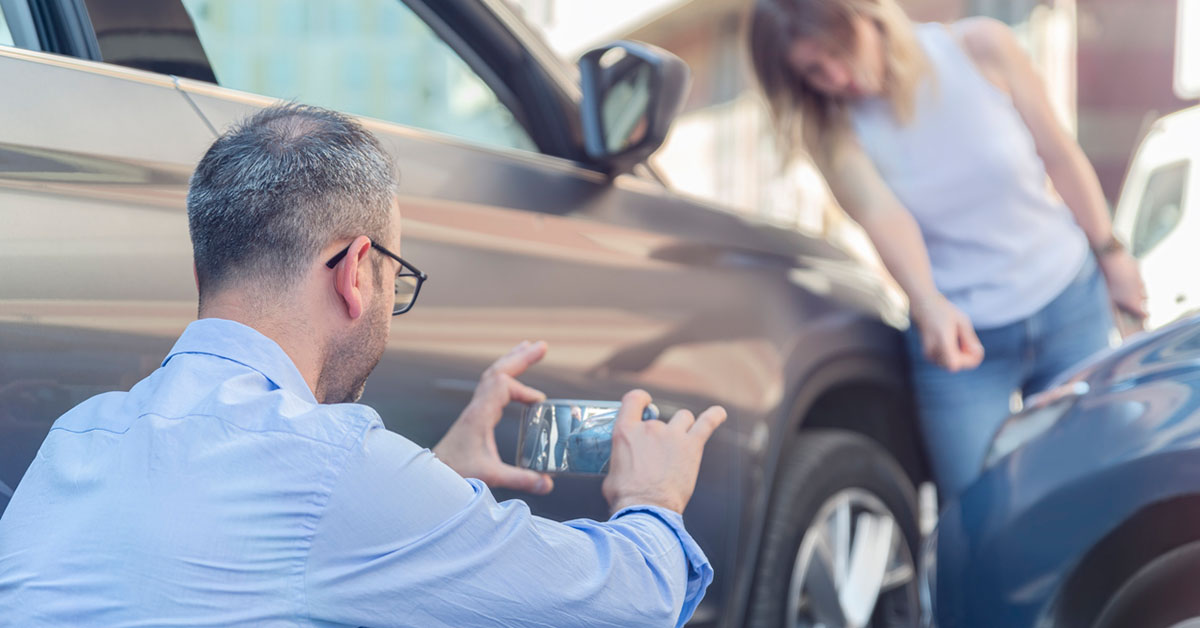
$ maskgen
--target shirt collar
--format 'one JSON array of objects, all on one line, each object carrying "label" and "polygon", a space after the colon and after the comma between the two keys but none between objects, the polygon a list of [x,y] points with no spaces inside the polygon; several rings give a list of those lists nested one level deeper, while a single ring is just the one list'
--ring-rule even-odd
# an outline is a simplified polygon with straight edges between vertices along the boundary
[{"label": "shirt collar", "polygon": [[262,374],[275,385],[312,403],[318,403],[311,390],[291,359],[277,343],[253,328],[231,320],[215,318],[205,318],[190,323],[161,364],[165,366],[175,355],[187,353],[212,355],[239,363]]}]

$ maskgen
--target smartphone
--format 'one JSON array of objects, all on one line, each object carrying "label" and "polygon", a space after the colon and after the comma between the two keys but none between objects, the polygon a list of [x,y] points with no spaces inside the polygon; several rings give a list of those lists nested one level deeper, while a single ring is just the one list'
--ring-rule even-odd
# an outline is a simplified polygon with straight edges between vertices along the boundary
[{"label": "smartphone", "polygon": [[[607,473],[611,450],[612,429],[621,405],[621,401],[554,399],[548,399],[527,407],[522,417],[518,438],[517,464],[522,467],[542,472],[599,475]],[[642,420],[658,420],[659,409],[651,403],[643,413]]]}]

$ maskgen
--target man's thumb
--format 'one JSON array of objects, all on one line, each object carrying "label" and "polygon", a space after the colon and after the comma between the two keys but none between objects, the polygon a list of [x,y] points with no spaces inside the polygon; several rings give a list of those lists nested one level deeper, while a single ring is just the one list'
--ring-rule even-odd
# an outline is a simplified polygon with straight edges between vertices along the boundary
[{"label": "man's thumb", "polygon": [[498,469],[494,477],[495,487],[502,487],[540,495],[548,493],[553,489],[553,480],[549,475],[505,464]]}]

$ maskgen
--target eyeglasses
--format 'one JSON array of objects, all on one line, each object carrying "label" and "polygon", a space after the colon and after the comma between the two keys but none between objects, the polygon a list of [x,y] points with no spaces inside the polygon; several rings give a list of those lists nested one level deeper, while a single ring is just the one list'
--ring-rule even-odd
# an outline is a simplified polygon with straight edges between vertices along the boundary
[{"label": "eyeglasses", "polygon": [[[401,267],[401,271],[395,278],[394,289],[395,301],[392,315],[394,316],[402,314],[410,310],[415,303],[423,283],[428,279],[428,275],[410,264],[384,247],[375,243],[372,239],[371,244],[373,249],[397,261]],[[348,253],[350,246],[346,247],[325,263],[328,268],[333,269]]]}]

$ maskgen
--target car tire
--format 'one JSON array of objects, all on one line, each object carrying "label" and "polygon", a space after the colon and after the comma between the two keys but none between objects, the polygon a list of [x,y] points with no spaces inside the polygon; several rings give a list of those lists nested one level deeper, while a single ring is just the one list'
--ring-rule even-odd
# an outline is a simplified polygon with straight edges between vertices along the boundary
[{"label": "car tire", "polygon": [[1105,606],[1095,624],[1095,628],[1167,628],[1200,626],[1200,599],[1195,590],[1195,576],[1200,573],[1200,542],[1195,542],[1175,549],[1153,560],[1127,580]]},{"label": "car tire", "polygon": [[769,628],[813,626],[881,627],[917,625],[920,615],[916,574],[919,538],[915,490],[903,470],[884,449],[861,435],[840,430],[805,430],[782,461],[766,524],[747,621],[750,628]]}]

